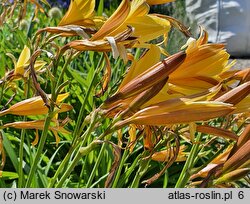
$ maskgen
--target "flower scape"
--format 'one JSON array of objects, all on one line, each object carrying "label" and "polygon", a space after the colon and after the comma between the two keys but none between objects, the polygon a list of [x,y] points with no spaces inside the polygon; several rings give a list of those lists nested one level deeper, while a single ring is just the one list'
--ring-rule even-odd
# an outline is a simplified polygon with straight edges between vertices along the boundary
[{"label": "flower scape", "polygon": [[[151,7],[161,6],[173,8],[173,14],[177,13],[181,0],[123,0],[106,5],[105,0],[71,0],[67,10],[52,8],[46,0],[9,1],[3,0],[0,4],[0,126],[0,187],[57,187],[132,187],[181,187],[249,187],[250,157],[250,69],[237,70],[237,62],[230,60],[224,44],[213,44],[208,42],[208,32],[201,27],[199,36],[194,36],[190,28],[172,16],[151,12]],[[182,44],[173,44],[181,36]],[[175,45],[175,49],[171,49],[169,45]]]}]

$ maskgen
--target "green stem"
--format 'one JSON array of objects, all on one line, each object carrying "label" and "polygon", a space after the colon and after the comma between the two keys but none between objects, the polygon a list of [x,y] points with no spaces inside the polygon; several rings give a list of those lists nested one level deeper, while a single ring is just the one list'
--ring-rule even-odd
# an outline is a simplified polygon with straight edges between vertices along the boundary
[{"label": "green stem", "polygon": [[97,76],[98,72],[97,69],[94,73],[87,91],[83,102],[80,109],[78,118],[77,119],[76,125],[73,133],[73,139],[72,143],[74,144],[78,137],[76,136],[79,136],[81,131],[80,126],[81,126],[81,122],[83,118],[84,113],[86,104],[89,96],[94,84],[94,82]]},{"label": "green stem", "polygon": [[4,81],[1,85],[0,98],[0,106],[2,101],[4,89],[5,85],[5,83]]},{"label": "green stem", "polygon": [[117,187],[118,182],[120,178],[121,172],[125,162],[126,162],[127,156],[129,152],[129,150],[125,150],[121,159],[121,161],[118,168],[114,181],[112,187],[115,188]]},{"label": "green stem", "polygon": [[92,182],[94,178],[97,168],[98,168],[102,158],[103,158],[103,154],[105,149],[106,144],[104,142],[104,145],[103,143],[97,159],[95,162],[95,164],[91,173],[87,182],[86,186],[87,188],[91,186],[92,184]]},{"label": "green stem", "polygon": [[70,62],[72,58],[72,55],[70,55],[64,64],[61,72],[59,77],[57,81],[56,88],[57,92],[56,90],[56,97],[58,95],[60,90],[58,90],[59,87],[63,80],[63,77],[68,65]]},{"label": "green stem", "polygon": [[99,141],[96,140],[94,141],[87,146],[85,147],[81,147],[77,154],[73,160],[70,165],[65,172],[61,178],[58,183],[55,187],[57,188],[61,188],[63,185],[63,184],[75,167],[79,161],[82,157],[88,154],[92,151],[100,144]]},{"label": "green stem", "polygon": [[71,147],[61,163],[60,164],[55,174],[51,180],[50,181],[48,185],[48,188],[52,188],[54,185],[59,175],[65,167],[66,163],[67,163],[71,156],[74,151],[74,149],[75,148]]},{"label": "green stem", "polygon": [[[18,174],[19,174],[18,181],[18,188],[22,188],[23,187],[24,177],[23,166],[24,144],[25,137],[26,131],[27,130],[23,129],[22,128],[20,141],[19,154],[19,159]],[[31,80],[29,79],[27,82],[27,90],[25,96],[25,98],[28,98],[29,94]],[[23,118],[23,121],[26,121],[27,119],[27,118],[25,115]]]},{"label": "green stem", "polygon": [[[19,159],[18,174],[19,175],[18,180],[18,188],[22,188],[23,186],[24,177],[22,176],[24,175],[23,170],[23,155],[24,155],[23,153],[24,143],[26,130],[24,129],[22,129],[21,134],[20,142],[19,153]],[[24,117],[24,121],[26,121],[26,118],[28,117]]]},{"label": "green stem", "polygon": [[76,126],[73,133],[73,143],[74,143],[76,139],[77,141],[77,136],[79,136],[80,135],[82,130],[81,128],[81,124],[83,117],[85,109],[86,104],[89,96],[94,84],[94,82],[97,76],[100,71],[100,67],[101,63],[103,60],[103,55],[101,55],[100,59],[97,66],[98,68],[96,69],[92,78],[89,86],[85,96],[84,99],[84,100],[80,109],[78,118],[77,119]]},{"label": "green stem", "polygon": [[[146,172],[149,166],[150,159],[143,160],[143,158],[140,163],[140,166],[138,171],[137,171],[133,181],[131,185],[132,188],[138,188],[138,187],[140,183],[140,181],[142,177]],[[145,152],[144,154],[146,154]]]},{"label": "green stem", "polygon": [[[97,116],[98,115],[94,114],[90,125],[87,130],[82,137],[84,138],[84,139],[80,146],[78,142],[73,143],[68,152],[61,163],[52,179],[51,179],[49,184],[48,186],[49,188],[53,187],[56,181],[59,176],[59,175],[65,167],[65,166],[71,157],[73,153],[79,146],[81,147],[82,146],[85,144],[85,140],[87,140],[91,134],[94,128],[96,123]],[[81,142],[80,140],[79,142]]]},{"label": "green stem", "polygon": [[34,25],[33,20],[35,16],[35,9],[33,10],[34,12],[33,11],[32,15],[30,19],[29,25],[27,33],[27,38],[31,38],[33,27],[33,23]]},{"label": "green stem", "polygon": [[[44,127],[41,138],[40,139],[38,147],[37,152],[36,154],[30,170],[26,184],[25,188],[26,187],[27,188],[31,187],[31,183],[34,177],[35,172],[37,168],[39,162],[41,158],[41,156],[46,140],[49,128],[50,123],[53,116],[53,112],[51,111],[49,111],[48,116],[46,118],[45,122]],[[53,106],[52,109],[53,111]]]},{"label": "green stem", "polygon": [[175,186],[175,188],[184,188],[188,181],[190,177],[190,173],[192,168],[193,168],[195,164],[195,160],[199,150],[201,138],[202,138],[202,134],[200,133],[199,133],[196,139],[195,143],[192,147],[189,155],[186,161],[181,173],[177,182]]}]

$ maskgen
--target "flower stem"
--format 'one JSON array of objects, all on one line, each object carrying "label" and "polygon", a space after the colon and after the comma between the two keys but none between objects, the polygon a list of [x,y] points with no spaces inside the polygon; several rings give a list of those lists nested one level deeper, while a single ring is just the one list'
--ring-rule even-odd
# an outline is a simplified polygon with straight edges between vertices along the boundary
[{"label": "flower stem", "polygon": [[[142,177],[146,172],[149,166],[150,159],[143,160],[143,155],[142,158],[140,162],[140,165],[138,171],[137,171],[133,181],[131,185],[132,188],[138,188],[140,183],[140,181]],[[146,155],[146,152],[144,152],[144,155]]]},{"label": "flower stem", "polygon": [[188,181],[190,177],[190,173],[192,168],[193,168],[195,164],[195,160],[198,154],[199,149],[200,145],[201,137],[202,139],[202,135],[203,134],[199,133],[195,141],[195,143],[192,147],[189,155],[186,161],[181,173],[177,182],[175,186],[175,188],[184,188]]},{"label": "flower stem", "polygon": [[126,162],[127,156],[129,152],[130,151],[126,149],[123,154],[122,159],[121,157],[121,161],[118,168],[114,181],[112,187],[115,188],[117,187],[118,182],[120,178],[121,172],[125,162]]},{"label": "flower stem", "polygon": [[79,161],[82,157],[88,154],[96,148],[100,143],[99,141],[95,140],[94,141],[89,144],[89,145],[85,147],[81,147],[77,154],[73,160],[70,165],[65,172],[61,178],[58,183],[55,187],[57,188],[61,188],[63,185],[63,184],[75,167]]},{"label": "flower stem", "polygon": [[[23,187],[24,178],[23,167],[23,158],[24,152],[23,154],[24,147],[24,143],[26,131],[25,129],[22,129],[21,134],[20,140],[19,155],[19,159],[18,174],[19,174],[18,181],[18,187],[21,188]],[[30,85],[31,81],[30,78],[27,82],[27,90],[25,94],[25,98],[28,98],[30,89]],[[26,121],[27,120],[27,116],[24,116],[23,121]]]},{"label": "flower stem", "polygon": [[56,97],[59,93],[60,89],[57,88],[59,88],[61,83],[62,83],[64,74],[68,66],[68,65],[70,62],[72,58],[72,55],[70,55],[67,59],[63,66],[62,70],[59,77],[57,81],[56,88],[57,92],[56,90]]},{"label": "flower stem", "polygon": [[97,159],[95,162],[95,164],[91,173],[87,182],[86,187],[87,188],[91,186],[92,184],[92,182],[96,173],[97,168],[98,168],[102,158],[103,158],[103,154],[105,149],[106,144],[104,143],[103,143]]},{"label": "flower stem", "polygon": [[[80,136],[81,132],[81,124],[83,117],[85,109],[86,104],[88,100],[88,98],[93,87],[95,79],[96,79],[98,72],[99,74],[99,69],[96,69],[92,78],[89,86],[87,90],[86,94],[84,98],[84,100],[81,106],[77,120],[76,125],[74,129],[73,135],[73,139],[72,143],[73,145],[79,136]],[[101,59],[99,62],[102,61]]]},{"label": "flower stem", "polygon": [[41,138],[40,139],[38,147],[37,152],[36,154],[30,170],[26,184],[25,188],[26,187],[27,188],[31,187],[31,183],[34,177],[35,172],[37,168],[39,162],[41,158],[42,151],[45,144],[49,128],[50,123],[53,116],[53,111],[49,111],[48,116],[46,118],[45,122],[44,127]]},{"label": "flower stem", "polygon": [[[87,140],[91,134],[91,133],[95,126],[97,117],[96,112],[93,116],[92,120],[90,125],[86,131],[82,136],[83,137],[83,141],[79,140],[78,142],[73,143],[68,152],[61,163],[52,179],[51,179],[49,184],[48,186],[49,188],[53,187],[55,183],[59,176],[59,175],[65,167],[66,163],[68,162],[72,155],[75,150],[76,152],[76,149],[84,145],[85,145],[85,141],[87,141]],[[79,143],[80,141],[81,143],[81,144]]]}]

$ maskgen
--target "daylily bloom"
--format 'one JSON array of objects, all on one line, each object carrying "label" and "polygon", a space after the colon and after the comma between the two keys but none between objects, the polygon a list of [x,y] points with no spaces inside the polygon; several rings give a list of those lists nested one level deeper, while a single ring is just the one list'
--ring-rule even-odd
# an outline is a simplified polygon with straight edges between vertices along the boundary
[{"label": "daylily bloom", "polygon": [[[8,73],[6,77],[7,80],[12,79],[19,79],[22,77],[27,77],[30,71],[25,69],[29,66],[31,54],[30,51],[30,49],[25,45],[19,57],[17,63],[13,55],[9,54],[7,55],[11,57],[14,63],[14,70]],[[37,70],[37,71],[41,69],[45,66],[46,62],[45,62],[41,60],[37,60],[34,66],[35,70]]]},{"label": "daylily bloom", "polygon": [[[118,89],[117,93],[116,93],[105,101],[104,105],[107,105],[119,100],[122,100],[139,94],[151,87],[152,87],[165,79],[167,79],[170,74],[179,67],[184,60],[186,56],[184,52],[180,52],[167,58],[161,62],[158,63],[147,69],[143,72],[139,74],[137,70],[136,71],[137,73],[134,72],[134,69],[125,77],[122,83]],[[129,77],[130,81],[127,81]],[[137,76],[135,75],[138,74]]]},{"label": "daylily bloom", "polygon": [[[15,65],[14,75],[18,75],[25,76],[25,68],[29,65],[29,61],[31,56],[30,49],[25,45],[23,50],[22,51],[16,64]],[[47,63],[43,61],[38,61],[40,60],[36,61],[35,66],[34,64],[35,70],[39,70]]]},{"label": "daylily bloom", "polygon": [[[137,62],[133,63],[118,89],[117,93],[112,96],[105,101],[103,108],[107,109],[111,107],[113,113],[115,111],[114,107],[117,106],[118,110],[123,109],[131,105],[130,103],[137,97],[131,97],[137,94],[140,98],[140,93],[144,91],[148,88],[153,86],[160,82],[164,77],[169,77],[175,72],[182,67],[186,60],[182,57],[185,55],[180,53],[165,59],[164,61],[157,63],[155,62],[159,61],[160,55],[160,51],[158,47],[152,45],[150,50]],[[189,98],[183,99],[179,98],[176,94],[172,101],[167,101],[172,98],[168,93],[169,89],[168,82],[153,96],[152,94],[150,100],[146,98],[141,96],[142,99],[145,98],[144,104],[141,105],[141,108],[146,108],[153,104],[161,103],[166,103],[166,107],[171,104],[175,104],[179,108],[178,104],[187,105],[185,101],[190,101],[189,105],[195,101],[207,100],[208,94],[212,95],[217,93],[220,87],[215,88],[210,94],[209,91],[200,95],[194,95],[188,99]],[[198,104],[193,104],[190,106],[190,110],[196,106],[200,110],[204,104],[204,108],[213,107],[216,113],[216,106],[221,107],[225,105],[220,103],[212,102],[203,102],[200,104],[200,108]],[[166,65],[165,69],[168,70],[163,74],[157,73],[157,69],[165,65]],[[228,113],[234,109],[228,107],[232,105],[227,104],[228,109]],[[155,79],[150,77],[152,77],[150,73],[151,73],[155,72]],[[148,76],[148,82],[144,81]],[[149,57],[154,54],[155,58]],[[152,89],[156,91],[156,86]],[[137,86],[140,85],[142,89]],[[153,91],[149,91],[152,93],[153,95]],[[188,106],[185,107],[189,109]]]},{"label": "daylily bloom", "polygon": [[120,5],[115,12],[104,24],[97,33],[92,36],[91,40],[95,40],[102,39],[109,36],[114,36],[123,31],[129,26],[134,27],[135,31],[133,37],[139,38],[139,43],[147,42],[158,37],[162,35],[167,34],[170,29],[170,24],[167,20],[148,14],[149,10],[149,7],[145,0],[134,0],[136,1],[123,0]]},{"label": "daylily bloom", "polygon": [[175,71],[169,76],[169,88],[173,93],[177,93],[187,95],[201,92],[207,89],[219,84],[223,79],[219,76],[230,69],[235,62],[228,63],[229,58],[229,54],[224,50],[224,44],[208,44],[207,41],[208,36],[206,31],[201,31],[200,39],[196,40],[191,37],[187,43],[187,48],[186,50],[187,56],[183,64]]},{"label": "daylily bloom", "polygon": [[[44,105],[43,98],[42,100],[41,96],[37,96],[35,97],[34,97],[24,100],[13,105],[9,108],[5,110],[0,112],[0,116],[2,116],[8,114],[19,115],[23,116],[34,115],[38,115],[47,114],[48,112],[48,108]],[[59,108],[57,111],[59,112],[57,113],[68,111],[72,109],[73,108],[71,105],[64,103],[61,104],[62,101],[67,98],[69,94],[67,93],[63,93],[65,94],[59,94],[57,99],[56,103]]]},{"label": "daylily bloom", "polygon": [[[156,63],[160,57],[160,51],[158,47],[151,45],[151,48],[137,63],[133,62],[127,74],[124,78],[117,92],[106,100],[101,108],[108,117],[112,117],[115,115],[120,116],[122,120],[118,122],[114,125],[114,129],[119,129],[127,125],[132,126],[136,124],[139,130],[141,126],[145,130],[149,128],[149,132],[144,131],[145,136],[144,143],[145,148],[150,149],[155,145],[150,135],[151,126],[163,126],[182,123],[186,124],[191,122],[207,120],[226,115],[234,110],[234,108],[231,104],[212,101],[207,101],[207,98],[211,99],[221,87],[219,86],[205,92],[184,97],[180,97],[170,98],[168,92],[168,79],[171,74],[180,68],[185,61],[186,54],[181,52],[167,58],[161,62]],[[130,131],[131,138],[131,142],[135,141],[135,131]],[[156,57],[152,61],[150,57],[154,53]]]},{"label": "daylily bloom", "polygon": [[89,38],[89,34],[92,34],[96,32],[96,27],[98,27],[96,21],[100,24],[100,20],[103,21],[103,19],[102,18],[98,18],[94,16],[95,0],[71,0],[68,10],[59,23],[57,27],[48,27],[41,29],[36,33],[39,34],[42,32],[46,31],[51,33],[60,34],[60,36],[80,36],[84,38]]},{"label": "daylily bloom", "polygon": [[113,14],[89,40],[89,41],[80,40],[71,42],[67,45],[70,47],[81,51],[88,50],[90,44],[95,43],[105,41],[110,45],[105,44],[101,47],[106,47],[104,50],[99,47],[100,51],[106,50],[115,52],[117,49],[116,53],[124,53],[124,48],[128,47],[121,43],[121,40],[116,40],[117,36],[121,36],[121,34],[125,32],[128,27],[133,27],[133,32],[129,35],[130,39],[123,37],[122,40],[127,41],[137,39],[137,44],[133,43],[124,43],[130,47],[138,46],[140,47],[149,47],[145,43],[164,35],[166,35],[169,31],[171,26],[169,21],[163,18],[153,15],[149,14],[149,6],[145,0],[137,0],[133,1],[127,0],[122,0],[121,4]]},{"label": "daylily bloom", "polygon": [[93,21],[95,4],[95,0],[71,0],[68,10],[64,16],[61,20],[59,24],[59,26],[72,25],[78,25],[87,27],[92,26],[92,28],[95,24]]}]

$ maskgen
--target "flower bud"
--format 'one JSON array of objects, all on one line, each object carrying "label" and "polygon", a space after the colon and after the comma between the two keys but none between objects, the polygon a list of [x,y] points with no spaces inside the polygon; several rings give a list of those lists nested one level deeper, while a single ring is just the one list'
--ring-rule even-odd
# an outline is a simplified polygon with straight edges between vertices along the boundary
[{"label": "flower bud", "polygon": [[136,95],[141,93],[151,87],[152,87],[161,81],[167,78],[173,71],[177,69],[180,64],[185,60],[186,55],[184,52],[180,52],[176,54],[171,56],[164,60],[156,64],[149,69],[139,75],[122,87],[116,94],[109,98],[105,101],[104,106],[109,105],[115,102],[115,101],[125,99]]}]

